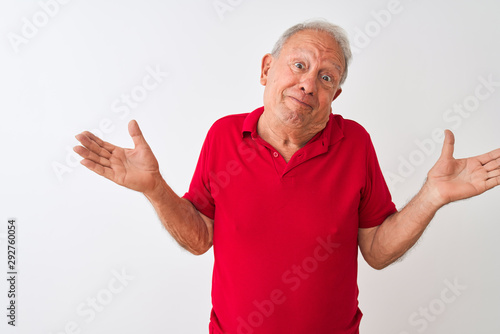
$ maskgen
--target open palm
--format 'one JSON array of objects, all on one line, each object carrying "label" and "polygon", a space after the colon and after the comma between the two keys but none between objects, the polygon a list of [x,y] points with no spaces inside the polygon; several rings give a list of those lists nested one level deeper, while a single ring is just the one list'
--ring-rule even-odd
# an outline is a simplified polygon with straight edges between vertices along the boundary
[{"label": "open palm", "polygon": [[454,159],[453,154],[455,141],[453,133],[446,129],[445,138],[441,155],[437,162],[428,173],[428,182],[433,185],[438,192],[443,205],[454,201],[476,196],[500,184],[500,148],[482,155],[463,159]]},{"label": "open palm", "polygon": [[84,146],[75,146],[74,151],[84,158],[81,162],[84,166],[98,174],[103,176],[118,184],[140,192],[146,192],[151,190],[155,187],[159,174],[159,165],[151,149],[144,138],[136,120],[131,120],[128,126],[129,133],[134,142],[134,149],[125,149],[106,142],[91,133],[87,131],[83,132],[74,137]]}]

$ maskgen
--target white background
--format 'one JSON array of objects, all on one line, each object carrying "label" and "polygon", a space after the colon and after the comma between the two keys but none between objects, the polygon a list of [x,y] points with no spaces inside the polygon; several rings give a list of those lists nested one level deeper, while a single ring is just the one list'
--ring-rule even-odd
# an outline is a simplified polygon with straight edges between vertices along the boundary
[{"label": "white background", "polygon": [[[263,89],[259,83],[261,58],[285,29],[306,19],[322,17],[345,28],[356,51],[342,95],[333,103],[334,112],[359,122],[370,132],[395,202],[400,209],[419,189],[428,171],[438,157],[441,145],[431,140],[434,129],[452,128],[456,136],[456,157],[475,155],[500,147],[498,131],[500,96],[500,27],[498,21],[499,3],[493,0],[465,1],[402,0],[394,5],[385,0],[327,1],[202,0],[194,1],[73,1],[60,5],[51,18],[42,12],[45,1],[0,2],[0,170],[0,259],[6,276],[6,219],[13,217],[18,220],[18,315],[16,328],[6,325],[7,281],[0,279],[1,333],[207,333],[210,308],[212,250],[198,258],[181,249],[162,227],[149,203],[141,194],[122,188],[80,166],[69,149],[78,143],[73,136],[82,131],[99,129],[101,122],[111,122],[103,138],[117,145],[131,147],[126,125],[130,119],[137,119],[160,164],[165,179],[180,196],[187,190],[205,134],[214,121],[224,115],[251,111],[261,105]],[[359,272],[360,306],[364,314],[360,333],[402,334],[425,333],[499,333],[500,290],[498,205],[500,188],[479,197],[449,205],[440,211],[416,247],[401,261],[380,272],[369,268],[360,257]],[[115,110],[123,94],[138,93],[149,67],[169,74],[125,115]],[[117,293],[109,293],[109,283],[114,281],[113,270],[134,277]],[[78,311],[91,309],[87,301],[98,296],[107,303],[93,318]],[[469,111],[462,116],[448,109],[467,102]],[[38,23],[38,29],[26,38],[26,21]],[[457,294],[447,290],[446,281],[463,286]],[[488,90],[480,78],[498,83]],[[489,96],[479,100],[473,97],[477,90]],[[218,13],[216,5],[227,4]],[[427,308],[430,316],[422,316]]]}]

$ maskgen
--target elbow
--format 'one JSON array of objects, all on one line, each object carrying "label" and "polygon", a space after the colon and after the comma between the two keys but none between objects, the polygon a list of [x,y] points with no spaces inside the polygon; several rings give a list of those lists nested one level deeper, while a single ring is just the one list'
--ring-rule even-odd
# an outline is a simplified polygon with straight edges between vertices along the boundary
[{"label": "elbow", "polygon": [[202,245],[198,245],[197,247],[183,247],[186,249],[192,254],[198,256],[205,254],[211,247],[212,245],[211,241],[210,243]]},{"label": "elbow", "polygon": [[212,247],[213,243],[213,238],[211,233],[202,231],[189,238],[177,240],[180,246],[192,254],[197,256],[202,255],[208,251]]},{"label": "elbow", "polygon": [[367,262],[369,266],[376,270],[381,270],[386,268],[395,262],[399,261],[402,258],[398,256],[387,256],[389,257],[381,258],[377,258],[365,257],[365,261]]},{"label": "elbow", "polygon": [[208,251],[209,247],[208,249],[198,250],[189,250],[190,253],[196,256],[199,256],[204,254]]},{"label": "elbow", "polygon": [[203,255],[206,251],[190,250],[189,251],[190,253],[196,256],[198,256]]},{"label": "elbow", "polygon": [[380,270],[384,269],[390,265],[390,263],[377,262],[371,261],[373,262],[367,262],[370,266],[371,267],[376,270]]},{"label": "elbow", "polygon": [[370,267],[376,270],[380,270],[384,269],[389,266],[393,263],[400,257],[396,254],[388,250],[379,247],[375,249],[362,249],[362,254],[365,261]]},{"label": "elbow", "polygon": [[389,266],[393,261],[391,257],[387,257],[375,256],[373,254],[369,254],[365,253],[363,253],[363,257],[366,263],[372,268],[376,270],[381,270]]}]

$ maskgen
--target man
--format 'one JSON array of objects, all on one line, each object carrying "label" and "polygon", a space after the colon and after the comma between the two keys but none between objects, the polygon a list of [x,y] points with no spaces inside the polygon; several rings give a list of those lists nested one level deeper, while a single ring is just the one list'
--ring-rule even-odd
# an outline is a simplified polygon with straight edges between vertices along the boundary
[{"label": "man", "polygon": [[81,163],[91,170],[121,185],[143,193],[150,200],[163,224],[180,245],[194,254],[202,254],[214,245],[214,261],[210,334],[284,333],[347,334],[358,333],[362,314],[358,307],[357,270],[357,246],[365,259],[375,269],[382,269],[401,257],[418,239],[438,209],[448,203],[477,195],[500,184],[500,149],[472,158],[457,160],[453,158],[454,136],[447,129],[441,155],[420,191],[405,208],[397,212],[382,175],[368,134],[359,124],[332,114],[331,104],[341,93],[351,55],[346,36],[340,28],[320,20],[291,27],[277,43],[272,53],[263,56],[260,82],[265,86],[264,106],[250,113],[227,116],[215,122],[208,133],[188,192],[181,198],[174,193],[160,175],[157,161],[135,121],[129,122],[129,132],[134,141],[135,149],[122,149],[85,132],[75,137],[83,144],[74,150],[84,158]]}]

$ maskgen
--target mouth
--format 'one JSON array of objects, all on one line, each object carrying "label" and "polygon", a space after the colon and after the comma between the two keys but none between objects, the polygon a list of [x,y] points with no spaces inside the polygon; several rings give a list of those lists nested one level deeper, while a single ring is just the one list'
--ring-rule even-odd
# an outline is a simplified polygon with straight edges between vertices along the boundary
[{"label": "mouth", "polygon": [[288,96],[291,100],[300,105],[307,108],[312,109],[313,109],[312,106],[298,99],[291,96]]}]

